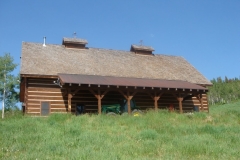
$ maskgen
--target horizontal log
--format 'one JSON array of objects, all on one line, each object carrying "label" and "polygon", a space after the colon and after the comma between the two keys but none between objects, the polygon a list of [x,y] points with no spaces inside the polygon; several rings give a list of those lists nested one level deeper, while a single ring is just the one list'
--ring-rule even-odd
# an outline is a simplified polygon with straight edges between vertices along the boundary
[{"label": "horizontal log", "polygon": [[41,88],[31,87],[26,90],[28,91],[38,91],[51,92],[63,92],[67,89],[61,88]]},{"label": "horizontal log", "polygon": [[63,93],[59,92],[43,92],[39,91],[41,92],[37,91],[39,92],[28,92],[28,96],[58,96],[62,97],[63,95]]},{"label": "horizontal log", "polygon": [[[63,99],[63,97],[61,96],[57,96],[51,95],[53,96],[39,95],[27,95],[28,99],[32,98],[36,99],[36,97],[40,99],[40,98],[44,98],[45,100],[45,98],[50,99],[56,99],[60,98]],[[67,97],[64,97],[64,99],[67,99]]]},{"label": "horizontal log", "polygon": [[41,116],[40,113],[41,112],[26,112],[27,115],[36,116]]},{"label": "horizontal log", "polygon": [[55,110],[51,111],[51,115],[53,113],[57,113],[66,114],[69,112],[67,111],[53,111]]},{"label": "horizontal log", "polygon": [[[63,89],[59,87],[61,86],[55,85],[43,85],[37,84],[39,85],[35,84],[30,84],[29,83],[28,88],[42,88],[53,89],[57,88],[55,89]],[[63,88],[64,88],[64,87],[63,86]]]},{"label": "horizontal log", "polygon": [[28,79],[28,81],[26,82],[31,83],[40,83],[51,84],[55,84],[52,82],[57,80],[55,79]]},{"label": "horizontal log", "polygon": [[27,106],[26,110],[31,110],[31,109],[35,110],[39,110],[40,112],[40,105],[36,106]]},{"label": "horizontal log", "polygon": [[[67,100],[63,101],[64,100],[58,100],[54,101],[48,100],[42,100],[44,101],[51,102],[51,106],[53,104],[67,104]],[[39,100],[29,100],[28,99],[27,104],[33,104],[31,105],[39,104],[43,101]]]},{"label": "horizontal log", "polygon": [[[51,104],[51,109],[63,109],[68,108],[68,105],[63,106],[59,105],[54,105],[56,106],[52,105]],[[74,107],[76,106],[71,106]]]},{"label": "horizontal log", "polygon": [[51,113],[54,112],[68,112],[68,109],[53,109],[52,107],[51,112]]},{"label": "horizontal log", "polygon": [[28,109],[26,110],[28,114],[29,113],[31,112],[40,113],[40,108],[38,109]]},{"label": "horizontal log", "polygon": [[34,100],[32,99],[37,100],[42,100],[40,101],[45,100],[67,100],[67,97],[47,97],[49,96],[44,97],[40,96],[41,97],[37,96],[27,96],[28,100]]}]

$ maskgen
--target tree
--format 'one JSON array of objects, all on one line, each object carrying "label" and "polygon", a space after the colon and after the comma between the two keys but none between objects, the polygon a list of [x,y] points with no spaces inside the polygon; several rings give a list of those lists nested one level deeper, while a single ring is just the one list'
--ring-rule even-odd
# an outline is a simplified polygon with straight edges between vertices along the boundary
[{"label": "tree", "polygon": [[[3,101],[3,97],[4,91],[5,89],[5,96],[4,107],[6,111],[14,109],[17,109],[17,105],[16,104],[19,100],[19,92],[18,94],[19,86],[19,76],[14,76],[16,75],[11,74],[14,69],[16,69],[17,65],[17,64],[13,62],[14,60],[12,56],[8,53],[6,53],[2,56],[0,56],[0,101]],[[4,84],[5,82],[5,86]]]}]

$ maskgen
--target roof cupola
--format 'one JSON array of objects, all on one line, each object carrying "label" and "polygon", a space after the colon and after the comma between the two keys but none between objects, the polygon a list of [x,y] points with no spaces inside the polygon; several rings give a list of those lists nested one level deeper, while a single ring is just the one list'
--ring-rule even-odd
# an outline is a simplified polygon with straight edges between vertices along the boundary
[{"label": "roof cupola", "polygon": [[88,44],[88,41],[84,39],[74,38],[63,38],[63,40],[62,45],[63,45],[67,48],[73,48],[84,49],[86,48],[86,44]]},{"label": "roof cupola", "polygon": [[155,50],[153,48],[149,46],[137,45],[131,45],[131,47],[130,51],[135,52],[135,54],[148,55],[153,55],[153,53],[151,53]]}]

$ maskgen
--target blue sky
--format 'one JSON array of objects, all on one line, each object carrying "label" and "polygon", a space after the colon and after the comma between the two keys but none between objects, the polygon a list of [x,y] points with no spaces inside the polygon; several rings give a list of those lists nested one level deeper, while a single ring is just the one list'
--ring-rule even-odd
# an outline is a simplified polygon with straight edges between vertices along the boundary
[{"label": "blue sky", "polygon": [[[73,33],[76,32],[78,38],[83,38],[88,40],[88,47],[107,48],[121,50],[129,50],[131,44],[138,44],[142,39],[144,45],[151,46],[155,49],[155,54],[162,54],[182,56],[187,60],[205,76],[209,80],[220,76],[222,77],[226,76],[230,78],[236,77],[240,77],[240,0],[138,0],[94,0],[63,0],[0,0],[0,56],[7,52],[14,57],[16,63],[20,65],[21,47],[23,41],[28,42],[43,42],[43,36],[47,36],[47,43],[56,44],[61,44],[63,37],[73,37]],[[14,74],[18,73],[21,67],[18,67]]]}]

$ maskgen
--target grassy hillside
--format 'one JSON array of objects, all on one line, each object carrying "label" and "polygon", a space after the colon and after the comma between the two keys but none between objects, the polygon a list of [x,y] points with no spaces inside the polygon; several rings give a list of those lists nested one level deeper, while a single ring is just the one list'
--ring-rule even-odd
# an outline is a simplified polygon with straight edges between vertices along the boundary
[{"label": "grassy hillside", "polygon": [[141,117],[123,116],[119,116],[113,117],[109,116],[85,115],[76,117],[76,116],[56,114],[49,117],[42,118],[30,117],[18,115],[13,116],[9,115],[6,119],[0,121],[0,159],[95,159],[174,159],[239,159],[240,155],[240,101],[230,104],[210,107],[210,113],[199,113],[192,115],[169,113],[166,111],[150,112]]}]

